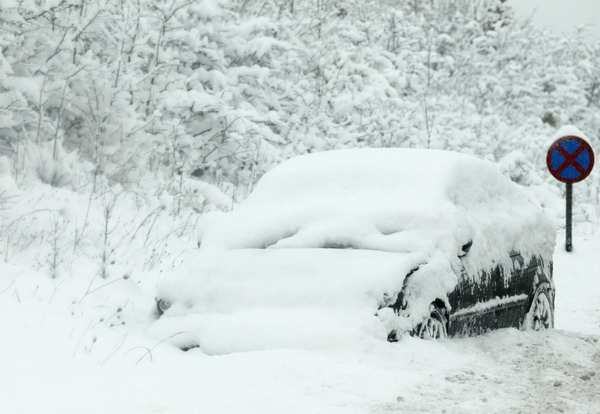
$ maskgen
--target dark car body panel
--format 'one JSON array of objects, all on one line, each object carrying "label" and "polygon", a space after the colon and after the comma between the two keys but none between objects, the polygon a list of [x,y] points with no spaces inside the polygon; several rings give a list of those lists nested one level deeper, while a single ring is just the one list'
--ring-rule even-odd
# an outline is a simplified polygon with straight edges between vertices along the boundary
[{"label": "dark car body panel", "polygon": [[[449,337],[460,337],[481,334],[492,330],[511,327],[522,328],[537,288],[543,283],[549,283],[552,287],[552,263],[545,267],[540,257],[533,257],[527,264],[519,253],[511,253],[512,271],[507,275],[501,266],[494,267],[492,271],[482,272],[477,275],[470,275],[463,269],[458,278],[458,283],[454,290],[448,295],[447,300],[452,310],[447,313],[448,324],[447,329]],[[392,306],[395,312],[399,314],[408,308],[402,290]],[[396,340],[396,334],[392,333],[389,340]],[[418,269],[414,269],[405,280],[405,284],[412,273]],[[554,301],[554,291],[552,290],[552,304]],[[445,302],[440,298],[440,305]]]},{"label": "dark car body panel", "polygon": [[540,284],[546,282],[551,283],[551,275],[544,274],[544,264],[540,258],[534,256],[527,264],[519,253],[512,253],[511,257],[513,266],[510,274],[506,274],[500,266],[495,267],[491,272],[483,272],[480,277],[474,278],[463,270],[459,278],[459,282],[456,289],[447,297],[452,309],[449,315],[448,328],[449,336],[456,337],[480,334],[491,330],[510,327],[521,328],[531,305],[535,291]]}]

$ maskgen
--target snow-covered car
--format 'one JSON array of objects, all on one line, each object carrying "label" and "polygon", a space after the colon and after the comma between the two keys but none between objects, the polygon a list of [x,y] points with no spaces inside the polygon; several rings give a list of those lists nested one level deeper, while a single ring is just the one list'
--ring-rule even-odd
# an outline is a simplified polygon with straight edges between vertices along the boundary
[{"label": "snow-covered car", "polygon": [[408,149],[352,149],[309,154],[286,161],[263,176],[250,196],[231,212],[206,219],[199,253],[160,283],[157,301],[159,318],[152,327],[158,338],[168,338],[181,348],[200,347],[204,352],[213,354],[273,348],[310,348],[348,341],[383,340],[396,341],[405,333],[425,338],[471,335],[506,327],[537,330],[553,327],[554,285],[551,276],[555,229],[529,191],[503,176],[492,163],[471,156],[447,151]]}]

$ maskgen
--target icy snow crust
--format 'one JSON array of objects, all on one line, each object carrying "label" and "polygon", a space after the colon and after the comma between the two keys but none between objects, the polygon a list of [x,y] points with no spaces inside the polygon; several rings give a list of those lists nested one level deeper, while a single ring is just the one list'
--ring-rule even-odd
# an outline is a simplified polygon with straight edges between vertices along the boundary
[{"label": "icy snow crust", "polygon": [[[493,164],[467,155],[443,151],[408,149],[353,149],[312,154],[287,161],[266,174],[249,197],[234,211],[216,218],[206,226],[202,240],[202,253],[162,284],[159,294],[175,304],[156,325],[157,333],[164,336],[176,333],[180,344],[195,343],[211,353],[279,347],[308,347],[360,337],[359,332],[371,338],[384,339],[391,329],[409,330],[429,313],[429,304],[436,299],[447,301],[447,295],[455,287],[462,268],[477,282],[479,274],[500,264],[508,273],[512,266],[510,252],[519,251],[527,261],[536,254],[549,266],[554,246],[555,230],[540,207],[525,190],[502,175]],[[406,282],[407,312],[399,317],[386,307],[394,301],[408,272],[419,267]],[[467,256],[461,259],[461,247],[472,239],[473,245]]]}]

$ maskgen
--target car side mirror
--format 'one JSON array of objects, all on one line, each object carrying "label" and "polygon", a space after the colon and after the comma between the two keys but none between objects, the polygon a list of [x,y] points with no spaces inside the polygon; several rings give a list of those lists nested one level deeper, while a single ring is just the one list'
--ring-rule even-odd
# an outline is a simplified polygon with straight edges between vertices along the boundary
[{"label": "car side mirror", "polygon": [[461,258],[463,257],[467,255],[467,254],[470,250],[473,244],[473,241],[471,240],[465,244],[461,247],[462,253],[457,256]]}]

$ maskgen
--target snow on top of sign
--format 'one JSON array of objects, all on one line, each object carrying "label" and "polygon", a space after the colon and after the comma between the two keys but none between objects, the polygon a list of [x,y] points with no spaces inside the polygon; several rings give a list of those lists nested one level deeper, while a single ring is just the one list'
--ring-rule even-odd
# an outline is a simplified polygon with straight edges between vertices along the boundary
[{"label": "snow on top of sign", "polygon": [[[444,299],[455,286],[463,265],[476,281],[481,271],[500,265],[511,268],[510,251],[519,251],[528,261],[535,253],[549,265],[554,245],[554,229],[528,192],[502,175],[493,164],[470,156],[444,151],[405,149],[362,149],[335,151],[302,156],[283,163],[264,176],[248,199],[231,212],[216,217],[206,224],[200,254],[163,281],[158,296],[173,302],[173,306],[154,326],[157,339],[183,332],[174,339],[182,346],[197,342],[209,353],[291,346],[308,347],[331,343],[331,338],[375,338],[385,340],[385,333],[393,329],[409,329],[429,314],[429,305],[436,299]],[[407,274],[418,267],[406,282],[406,298],[410,300],[408,316],[399,318],[387,308],[395,299]],[[473,244],[468,254],[460,260],[461,247],[472,240]]]},{"label": "snow on top of sign", "polygon": [[563,137],[568,136],[575,136],[583,139],[589,142],[590,142],[589,138],[577,127],[573,125],[566,125],[558,129],[553,137],[553,141]]}]

